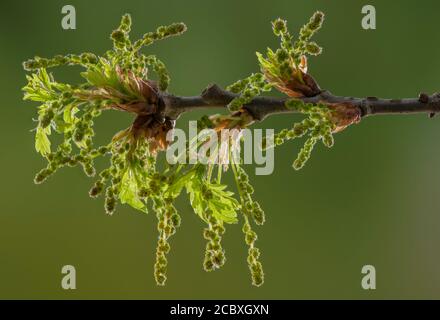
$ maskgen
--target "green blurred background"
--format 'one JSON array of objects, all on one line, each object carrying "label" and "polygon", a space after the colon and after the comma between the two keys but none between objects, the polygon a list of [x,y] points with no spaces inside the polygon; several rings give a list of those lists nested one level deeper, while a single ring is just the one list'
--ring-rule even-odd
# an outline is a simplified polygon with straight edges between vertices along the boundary
[{"label": "green blurred background", "polygon": [[[267,282],[260,288],[252,287],[246,263],[246,250],[239,225],[230,225],[224,239],[228,261],[224,268],[213,273],[203,272],[202,263],[205,242],[202,237],[203,225],[183,198],[177,204],[183,218],[183,225],[171,242],[167,286],[157,288],[152,275],[156,237],[156,218],[121,205],[113,217],[105,216],[102,200],[91,200],[87,193],[92,181],[84,176],[79,168],[62,170],[42,186],[33,185],[33,176],[45,163],[34,150],[32,129],[37,105],[22,101],[21,87],[26,83],[20,62],[35,55],[46,56],[87,51],[101,53],[111,46],[108,36],[125,12],[131,13],[134,21],[133,36],[139,36],[159,25],[179,21],[186,22],[190,30],[183,36],[162,42],[149,49],[165,61],[172,75],[171,92],[184,95],[198,94],[208,83],[215,82],[224,86],[257,70],[255,51],[278,45],[271,32],[270,21],[279,16],[286,18],[292,31],[296,30],[318,9],[326,13],[325,26],[315,39],[324,47],[324,55],[310,60],[310,71],[324,88],[340,95],[397,97],[416,96],[420,91],[433,92],[439,90],[440,44],[438,37],[438,14],[440,2],[432,0],[378,1],[343,0],[209,1],[140,1],[1,1],[0,10],[1,166],[0,200],[0,298],[47,298],[68,299],[91,298],[204,299],[218,298],[239,299],[366,298],[440,298],[440,171],[437,165],[440,160],[440,119],[429,120],[426,115],[371,117],[337,135],[335,147],[330,151],[320,145],[306,167],[297,173],[290,166],[301,142],[285,144],[275,152],[276,168],[272,175],[252,177],[257,197],[266,211],[267,224],[257,230]],[[111,111],[98,121],[98,140],[104,142],[116,131],[129,125],[131,116]],[[361,28],[361,7],[372,3],[377,9],[377,30],[367,32]],[[375,265],[377,272],[377,291],[364,291],[361,287],[361,267],[367,264]],[[61,290],[61,266],[73,264],[77,271],[77,291]],[[73,4],[77,11],[77,30],[63,30],[60,25],[62,5]],[[280,129],[291,125],[295,116],[280,115],[269,118],[260,127]],[[68,81],[79,81],[78,68],[55,71],[56,78]],[[185,129],[188,120],[197,119],[200,113],[185,115],[178,124]]]}]

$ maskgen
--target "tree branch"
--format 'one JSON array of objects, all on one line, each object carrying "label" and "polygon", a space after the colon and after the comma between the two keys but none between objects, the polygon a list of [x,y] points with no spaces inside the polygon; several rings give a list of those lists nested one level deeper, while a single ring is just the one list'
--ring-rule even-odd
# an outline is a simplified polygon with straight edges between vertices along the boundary
[{"label": "tree branch", "polygon": [[[431,117],[440,111],[440,93],[436,93],[430,96],[422,92],[418,98],[400,99],[382,99],[374,97],[358,98],[350,97],[336,96],[327,91],[321,91],[317,96],[299,98],[305,102],[333,104],[343,104],[360,110],[362,117],[374,115],[391,114],[400,114],[427,113]],[[177,96],[170,94],[164,94],[162,98],[164,105],[164,115],[171,119],[176,119],[182,114],[191,110],[224,107],[238,95],[222,89],[214,84],[209,86],[198,96]],[[255,98],[248,104],[244,105],[244,107],[256,121],[261,121],[272,114],[287,113],[294,113],[296,110],[289,109],[285,106],[285,102],[292,98],[280,98],[259,96]]]}]

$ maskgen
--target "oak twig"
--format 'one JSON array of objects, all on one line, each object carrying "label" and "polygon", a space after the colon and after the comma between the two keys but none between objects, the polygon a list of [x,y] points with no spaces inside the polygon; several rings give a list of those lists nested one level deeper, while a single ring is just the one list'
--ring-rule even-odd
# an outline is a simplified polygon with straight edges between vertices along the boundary
[{"label": "oak twig", "polygon": [[[316,103],[320,102],[331,104],[345,104],[361,110],[362,117],[374,115],[395,114],[428,113],[431,117],[440,111],[440,93],[429,95],[422,93],[417,98],[399,99],[383,99],[375,97],[358,98],[352,97],[336,96],[325,90],[315,96],[299,98],[305,102]],[[237,95],[221,88],[217,84],[209,85],[199,96],[178,96],[171,94],[164,94],[162,98],[164,105],[164,115],[171,119],[176,119],[182,114],[191,110],[211,108],[219,108],[224,107],[236,97]],[[285,103],[289,98],[281,98],[260,96],[254,99],[243,107],[253,116],[256,121],[261,121],[272,114],[287,113],[293,113],[296,111],[286,107]]]}]

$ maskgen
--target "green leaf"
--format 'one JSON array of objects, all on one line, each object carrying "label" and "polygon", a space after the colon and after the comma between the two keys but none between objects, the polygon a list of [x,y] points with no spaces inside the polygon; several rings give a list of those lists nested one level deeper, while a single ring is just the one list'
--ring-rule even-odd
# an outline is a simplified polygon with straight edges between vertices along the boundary
[{"label": "green leaf", "polygon": [[229,191],[223,191],[226,189],[226,185],[215,184],[210,184],[210,189],[213,194],[213,199],[210,200],[209,205],[215,217],[220,220],[227,223],[237,223],[237,212],[236,212],[239,207],[239,203],[236,199],[232,197],[233,193]]},{"label": "green leaf", "polygon": [[[233,193],[225,190],[227,186],[219,184],[212,184],[201,180],[197,176],[188,181],[186,187],[187,191],[190,195],[190,202],[195,212],[201,219],[205,221],[205,212],[208,208],[211,210],[214,217],[219,220],[226,223],[237,223],[237,210],[239,207],[239,202],[232,197]],[[212,194],[212,198],[208,199],[204,198],[202,190],[205,186]]]},{"label": "green leaf", "polygon": [[147,213],[147,209],[145,203],[139,198],[138,194],[139,190],[137,178],[135,174],[135,171],[130,168],[128,168],[123,176],[121,183],[121,190],[119,194],[119,198],[122,204],[128,204],[134,208]]},{"label": "green leaf", "polygon": [[85,78],[90,84],[98,87],[102,87],[106,85],[107,84],[107,80],[104,75],[102,69],[101,69],[97,66],[92,66],[86,71],[81,73],[81,76]]},{"label": "green leaf", "polygon": [[225,203],[218,200],[211,200],[209,203],[209,207],[213,212],[214,217],[226,223],[237,223],[237,215],[235,210],[236,208],[232,205],[229,203]]},{"label": "green leaf", "polygon": [[202,195],[201,188],[201,184],[199,180],[197,179],[193,179],[195,180],[189,180],[187,184],[186,185],[187,193],[189,194],[190,198],[190,202],[196,214],[203,220],[205,220],[204,214],[205,212],[204,208],[203,203],[204,202],[201,196]]},{"label": "green leaf", "polygon": [[78,108],[72,104],[65,107],[63,115],[63,119],[66,124],[73,124],[74,122],[75,117],[74,117],[76,112],[78,112]]},{"label": "green leaf", "polygon": [[95,65],[90,66],[86,71],[81,73],[81,76],[87,80],[89,84],[93,86],[100,87],[111,87],[117,89],[122,89],[118,79],[116,72],[116,65],[113,61],[109,61],[103,58],[100,58],[99,63]]},{"label": "green leaf", "polygon": [[177,178],[168,188],[167,192],[167,196],[174,198],[175,198],[180,194],[182,190],[191,180],[194,176],[196,172],[193,170],[189,170],[189,171]]},{"label": "green leaf", "polygon": [[45,102],[50,100],[54,100],[57,98],[57,94],[52,87],[52,85],[54,82],[52,78],[45,69],[41,69],[36,73],[32,74],[31,76],[27,76],[28,83],[22,90],[25,92],[23,100],[30,100],[34,101]]},{"label": "green leaf", "polygon": [[50,127],[44,128],[43,128],[39,126],[36,131],[35,140],[35,147],[36,151],[40,153],[43,157],[44,156],[48,155],[51,151],[51,144],[49,138],[48,140],[48,135],[50,135]]}]

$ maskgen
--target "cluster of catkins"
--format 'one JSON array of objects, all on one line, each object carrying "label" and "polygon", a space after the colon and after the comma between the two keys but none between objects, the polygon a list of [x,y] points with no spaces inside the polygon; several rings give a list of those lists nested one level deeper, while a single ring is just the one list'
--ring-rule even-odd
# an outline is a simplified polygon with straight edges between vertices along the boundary
[{"label": "cluster of catkins", "polygon": [[122,17],[122,18],[119,28],[113,31],[111,35],[114,45],[115,50],[107,53],[110,58],[117,57],[119,61],[118,64],[123,68],[134,71],[137,76],[144,76],[145,74],[146,67],[151,66],[158,76],[159,88],[163,91],[167,89],[170,79],[169,75],[164,63],[154,55],[145,56],[145,55],[138,53],[142,48],[150,45],[157,41],[165,39],[169,37],[179,35],[186,31],[186,25],[183,23],[176,23],[166,26],[161,26],[155,31],[144,34],[141,39],[138,40],[133,43],[130,41],[129,34],[131,30],[131,16],[127,14]]},{"label": "cluster of catkins", "polygon": [[280,48],[274,52],[269,48],[267,51],[267,58],[265,59],[262,54],[257,53],[258,59],[263,72],[271,82],[275,82],[280,81],[284,82],[284,86],[289,86],[288,82],[293,78],[300,77],[299,71],[307,74],[307,55],[311,55],[315,56],[321,54],[322,48],[316,43],[311,41],[312,36],[321,28],[325,16],[321,12],[317,12],[311,17],[310,21],[301,28],[298,39],[294,42],[294,38],[289,32],[287,26],[287,21],[279,18],[272,22],[272,27],[274,34],[280,38]]},{"label": "cluster of catkins", "polygon": [[[135,200],[141,205],[137,208],[141,210],[146,208],[142,202],[140,195],[135,193],[140,191],[142,186],[154,172],[155,161],[155,157],[148,153],[148,142],[141,140],[134,140],[129,137],[120,141],[114,142],[111,147],[111,154],[110,166],[100,172],[99,177],[89,192],[90,197],[96,198],[105,191],[105,207],[106,213],[110,215],[114,213],[118,199],[122,201],[121,194],[127,193],[127,189],[132,192],[130,200],[134,202],[129,204],[135,207],[136,205]],[[143,170],[143,172],[138,171]]]},{"label": "cluster of catkins", "polygon": [[[98,147],[93,146],[94,120],[103,110],[114,109],[135,113],[138,120],[145,116],[153,118],[160,91],[166,91],[170,80],[165,64],[154,55],[145,55],[139,50],[159,40],[182,34],[187,29],[183,23],[175,23],[144,34],[139,40],[132,42],[129,35],[131,28],[131,15],[124,15],[119,26],[111,35],[114,47],[101,56],[90,53],[59,55],[49,59],[38,57],[24,62],[24,68],[34,73],[27,76],[28,84],[23,89],[25,93],[24,99],[40,102],[35,139],[35,149],[48,160],[48,165],[35,176],[35,183],[41,183],[62,167],[80,165],[87,176],[95,176],[94,159],[100,156],[110,155],[110,165],[101,171],[89,192],[91,197],[105,196],[105,211],[112,215],[118,202],[125,203],[143,212],[147,212],[147,202],[150,202],[157,218],[158,237],[154,274],[157,285],[164,285],[167,278],[167,255],[170,250],[169,240],[181,223],[181,219],[172,203],[185,187],[193,209],[207,225],[202,234],[207,241],[203,266],[206,271],[212,271],[224,265],[226,258],[221,242],[225,232],[225,223],[237,223],[237,212],[241,211],[244,221],[242,229],[248,249],[247,261],[254,285],[259,286],[265,281],[259,250],[255,245],[257,236],[251,225],[262,225],[265,221],[265,215],[259,204],[252,197],[253,189],[243,168],[238,163],[231,163],[237,185],[240,202],[221,183],[221,175],[223,168],[219,166],[217,181],[211,181],[212,168],[199,164],[190,167],[184,165],[170,166],[158,173],[156,158],[158,135],[136,132],[136,119],[131,127],[116,134],[109,144]],[[275,51],[268,49],[266,56],[257,53],[261,71],[235,83],[227,88],[236,96],[227,106],[234,116],[204,117],[198,128],[222,126],[233,117],[239,117],[229,126],[243,128],[253,121],[238,121],[250,116],[242,108],[253,99],[274,87],[292,98],[286,106],[302,113],[306,118],[289,129],[283,130],[275,136],[274,144],[279,145],[288,140],[309,135],[294,164],[295,169],[300,169],[308,159],[315,144],[320,140],[328,147],[333,145],[332,133],[335,129],[330,108],[321,104],[306,104],[296,98],[316,95],[320,88],[307,73],[307,55],[318,55],[322,50],[311,38],[321,26],[324,15],[318,11],[300,31],[296,42],[288,31],[286,21],[278,19],[272,23],[273,31],[280,39],[280,48]],[[81,74],[85,81],[77,86],[56,82],[46,69],[66,65],[78,65],[86,69]],[[49,137],[54,132],[63,136],[62,142],[53,150]],[[155,72],[158,80],[157,84],[149,79],[148,67]],[[149,128],[147,119],[139,126],[147,132]]]},{"label": "cluster of catkins", "polygon": [[298,38],[295,42],[293,36],[289,32],[287,26],[287,21],[279,18],[272,22],[273,31],[275,35],[280,37],[281,41],[281,50],[276,52],[285,51],[289,57],[294,59],[294,63],[298,66],[301,62],[301,57],[307,55],[318,55],[322,52],[322,48],[314,42],[310,41],[313,35],[321,28],[324,18],[324,13],[317,11],[314,14],[306,24],[300,29]]},{"label": "cluster of catkins", "polygon": [[297,110],[308,117],[298,123],[295,123],[291,129],[284,129],[274,136],[274,145],[281,145],[286,141],[302,137],[308,134],[308,137],[304,145],[293,164],[293,167],[297,170],[302,168],[310,157],[312,151],[316,143],[321,140],[326,147],[331,148],[334,143],[334,139],[332,133],[335,128],[335,125],[332,120],[332,112],[326,105],[305,103],[300,100],[290,100],[285,104],[288,108]]},{"label": "cluster of catkins", "polygon": [[[37,143],[43,143],[37,139],[46,140],[47,136],[39,137],[46,130],[50,132],[50,126],[52,122],[56,123],[54,126],[55,130],[63,130],[64,136],[63,142],[59,144],[56,150],[51,152],[49,147],[41,148],[40,152],[45,155],[48,162],[47,167],[38,172],[33,181],[38,184],[43,182],[59,169],[65,166],[73,167],[77,165],[81,165],[86,175],[90,177],[95,176],[95,171],[93,163],[94,158],[104,155],[108,152],[108,146],[102,146],[94,149],[92,139],[94,135],[93,126],[93,119],[100,115],[99,106],[92,104],[84,108],[82,117],[70,123],[59,121],[60,114],[59,109],[61,105],[55,102],[50,104],[48,108],[40,108],[39,124],[36,130]],[[72,141],[80,149],[79,154],[72,154]],[[59,129],[62,125],[64,127]]]},{"label": "cluster of catkins", "polygon": [[288,30],[286,20],[278,19],[272,22],[273,33],[280,38],[280,48],[274,52],[269,47],[266,58],[262,54],[257,53],[262,73],[253,74],[244,80],[238,81],[229,87],[232,92],[240,94],[229,104],[233,111],[249,102],[264,91],[268,91],[273,87],[293,98],[286,103],[286,107],[298,111],[306,116],[305,120],[294,124],[293,128],[283,130],[274,136],[274,145],[267,145],[267,141],[263,141],[263,149],[280,145],[289,140],[302,137],[308,134],[307,139],[292,166],[297,170],[301,169],[310,157],[312,151],[316,143],[320,140],[328,147],[334,146],[332,133],[335,128],[332,118],[331,110],[325,105],[320,103],[314,104],[302,102],[299,98],[306,96],[314,96],[320,93],[320,89],[313,79],[307,73],[307,55],[318,55],[322,52],[322,48],[310,39],[321,28],[324,18],[323,12],[316,12],[311,18],[300,30],[298,38],[295,40]]}]

